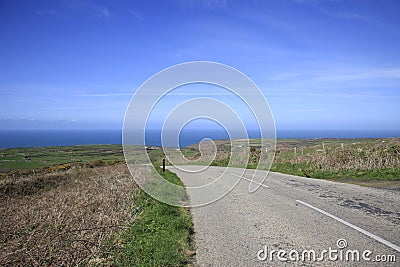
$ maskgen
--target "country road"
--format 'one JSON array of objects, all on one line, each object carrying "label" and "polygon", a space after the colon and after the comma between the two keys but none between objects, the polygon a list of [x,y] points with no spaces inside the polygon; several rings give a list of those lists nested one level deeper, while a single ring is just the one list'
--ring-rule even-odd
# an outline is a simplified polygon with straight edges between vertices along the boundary
[{"label": "country road", "polygon": [[[254,193],[248,193],[249,180],[245,180],[253,170],[247,170],[235,188],[221,199],[205,206],[191,208],[195,230],[196,256],[196,266],[270,266],[283,265],[314,266],[400,266],[400,191],[384,190],[322,180],[312,179],[277,173],[271,173],[260,188]],[[171,166],[167,168],[178,175],[186,186],[205,184],[222,174],[225,168],[219,167],[211,167],[199,174],[193,174]],[[227,179],[240,179],[243,169],[229,168],[224,175]],[[214,182],[214,189],[224,191],[226,179],[219,179]],[[188,194],[191,200],[200,200],[205,196],[192,193]],[[186,166],[183,168],[196,170],[197,166]],[[313,250],[317,260],[313,261]],[[264,171],[256,175],[265,175]]]}]

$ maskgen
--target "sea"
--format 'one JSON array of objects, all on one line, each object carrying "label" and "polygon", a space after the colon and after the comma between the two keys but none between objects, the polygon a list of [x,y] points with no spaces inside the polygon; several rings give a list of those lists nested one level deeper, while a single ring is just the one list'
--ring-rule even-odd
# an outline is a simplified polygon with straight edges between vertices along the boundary
[{"label": "sea", "polygon": [[[0,130],[0,148],[30,147],[53,146],[65,146],[95,144],[122,144],[122,130]],[[277,130],[277,139],[294,138],[306,139],[315,138],[381,138],[400,137],[400,130],[292,130]],[[215,140],[228,139],[227,133],[223,131],[198,130],[187,131],[180,136],[179,141],[179,146],[183,147],[197,143],[205,138],[210,138]],[[160,131],[152,130],[154,131],[146,131],[145,145],[152,146],[161,146],[161,136]],[[259,137],[259,133],[249,131],[249,138],[255,138]]]}]

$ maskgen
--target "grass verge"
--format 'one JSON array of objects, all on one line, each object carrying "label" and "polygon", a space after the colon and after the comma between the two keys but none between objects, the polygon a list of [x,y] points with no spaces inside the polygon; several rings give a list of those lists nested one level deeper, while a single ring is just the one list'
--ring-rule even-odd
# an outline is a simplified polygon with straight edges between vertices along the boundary
[{"label": "grass verge", "polygon": [[400,181],[400,168],[390,168],[370,169],[332,170],[324,170],[313,164],[284,162],[282,163],[274,163],[270,170],[274,172],[277,172],[306,177],[312,178],[323,179],[333,179],[338,181],[343,180],[351,180],[366,181],[371,180],[394,181]]},{"label": "grass verge", "polygon": [[[141,190],[136,197],[136,208],[135,212],[138,216],[134,223],[130,226],[129,230],[120,233],[114,236],[110,241],[114,245],[110,246],[114,250],[107,252],[111,255],[107,257],[114,259],[114,263],[119,266],[184,266],[190,264],[194,254],[192,237],[193,233],[193,226],[191,217],[188,209],[173,206],[160,202]],[[162,176],[167,180],[173,183],[181,185],[182,183],[174,173],[167,171],[163,173],[157,168]]]},{"label": "grass verge", "polygon": [[[271,171],[318,179],[330,179],[345,182],[363,182],[367,181],[372,182],[384,181],[398,183],[400,180],[400,138],[388,138],[386,139],[332,139],[310,140],[278,140],[274,161],[271,167]],[[261,148],[256,143],[243,153],[249,153],[249,158],[247,166],[248,169],[256,169],[259,161]],[[213,166],[227,166],[229,161],[229,153],[226,153],[224,158],[220,152],[220,157],[216,158],[212,163]],[[253,144],[257,140],[252,140]]]}]

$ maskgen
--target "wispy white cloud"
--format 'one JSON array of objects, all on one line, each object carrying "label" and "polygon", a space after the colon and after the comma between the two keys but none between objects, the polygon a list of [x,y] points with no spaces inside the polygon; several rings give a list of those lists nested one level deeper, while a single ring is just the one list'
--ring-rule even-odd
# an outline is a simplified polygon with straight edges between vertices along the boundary
[{"label": "wispy white cloud", "polygon": [[103,93],[99,94],[81,94],[76,96],[83,97],[102,97],[119,96],[131,96],[134,94],[132,93]]},{"label": "wispy white cloud", "polygon": [[227,7],[228,3],[228,1],[226,0],[203,0],[203,6],[204,6],[210,9],[223,8]]},{"label": "wispy white cloud", "polygon": [[289,111],[294,112],[303,112],[307,113],[326,111],[326,109],[314,108],[302,108],[300,109],[293,109]]},{"label": "wispy white cloud", "polygon": [[333,93],[326,92],[322,93],[310,93],[309,96],[312,97],[327,97],[329,94],[329,97],[340,98],[370,98],[374,99],[381,98],[389,98],[398,97],[394,95],[384,94],[383,94],[379,92],[369,92],[359,93],[355,92],[343,93]]},{"label": "wispy white cloud", "polygon": [[325,9],[324,4],[331,2],[341,2],[345,3],[347,1],[333,0],[329,1],[313,0],[292,0],[294,3],[306,5],[318,11],[327,16],[338,19],[343,19],[355,21],[366,22],[372,24],[384,26],[384,24],[376,18],[370,15],[364,14],[362,14],[355,12],[342,11],[338,9],[326,8]]},{"label": "wispy white cloud", "polygon": [[273,16],[270,12],[263,10],[259,10],[255,8],[249,8],[245,9],[238,10],[233,14],[239,18],[237,19],[244,19],[250,21],[252,21],[265,26],[281,29],[286,30],[292,30],[296,28],[296,26],[290,21],[284,19],[284,18],[274,15]]},{"label": "wispy white cloud", "polygon": [[323,13],[329,16],[340,19],[344,19],[354,21],[365,22],[370,24],[374,24],[378,26],[384,26],[384,24],[377,19],[371,16],[357,13],[342,12],[338,11],[327,10],[323,10]]},{"label": "wispy white cloud", "polygon": [[315,77],[310,80],[316,81],[331,81],[335,82],[348,81],[367,80],[374,79],[400,79],[400,68],[394,68],[390,69],[380,69],[361,71],[337,72],[330,72],[316,73]]},{"label": "wispy white cloud", "polygon": [[52,9],[45,9],[43,10],[39,10],[35,11],[35,14],[41,16],[43,16],[48,15],[53,16],[58,14],[58,10]]},{"label": "wispy white cloud", "polygon": [[143,18],[143,16],[138,12],[134,10],[130,9],[129,12],[129,13],[135,17],[137,19],[142,20]]},{"label": "wispy white cloud", "polygon": [[98,16],[99,18],[103,18],[107,19],[110,18],[110,12],[108,11],[109,10],[103,7],[102,6],[99,10]]},{"label": "wispy white cloud", "polygon": [[315,4],[319,2],[319,0],[293,0],[294,3],[303,4]]},{"label": "wispy white cloud", "polygon": [[[172,92],[165,95],[166,96],[210,96],[208,97],[215,96],[235,96],[234,94],[227,92],[226,93],[222,92],[174,92],[176,93]],[[133,93],[103,93],[99,94],[81,94],[76,96],[83,97],[102,97],[123,96],[132,96],[135,94]],[[160,95],[157,93],[144,93],[146,92],[139,94],[142,95]]]},{"label": "wispy white cloud", "polygon": [[268,77],[266,78],[270,81],[284,81],[291,80],[299,78],[303,76],[303,74],[298,72],[289,72],[285,73],[279,73],[266,76]]},{"label": "wispy white cloud", "polygon": [[266,76],[267,80],[273,82],[292,82],[296,81],[313,82],[340,82],[353,81],[376,80],[396,80],[400,79],[400,67],[393,68],[370,69],[362,70],[358,69],[340,70],[335,69],[329,70],[307,70],[296,72],[290,72],[276,73],[270,74]]},{"label": "wispy white cloud", "polygon": [[226,8],[228,5],[229,0],[180,0],[176,3],[179,3],[179,5],[185,8],[197,8],[210,9],[212,10],[220,8]]},{"label": "wispy white cloud", "polygon": [[235,96],[231,93],[227,92],[226,93],[222,92],[198,92],[194,93],[188,92],[179,92],[174,93],[167,94],[170,96]]},{"label": "wispy white cloud", "polygon": [[60,0],[60,2],[64,4],[64,6],[68,8],[68,9],[85,12],[89,14],[94,15],[101,19],[107,19],[111,17],[111,14],[108,8],[102,5],[99,5],[98,2],[90,0],[73,1],[67,0]]},{"label": "wispy white cloud", "polygon": [[374,94],[368,93],[370,94],[341,94],[333,95],[337,97],[348,98],[357,98],[364,97],[371,98],[392,98],[397,96],[390,95]]}]

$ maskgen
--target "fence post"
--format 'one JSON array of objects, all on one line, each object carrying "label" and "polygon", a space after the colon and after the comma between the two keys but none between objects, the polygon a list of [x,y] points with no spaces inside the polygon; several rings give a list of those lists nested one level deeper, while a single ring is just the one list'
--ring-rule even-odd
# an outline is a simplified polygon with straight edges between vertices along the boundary
[{"label": "fence post", "polygon": [[294,147],[294,157],[296,160],[296,147]]},{"label": "fence post", "polygon": [[163,162],[163,166],[162,171],[165,172],[165,161],[166,161],[164,157]]}]

